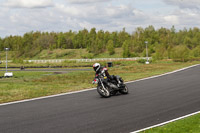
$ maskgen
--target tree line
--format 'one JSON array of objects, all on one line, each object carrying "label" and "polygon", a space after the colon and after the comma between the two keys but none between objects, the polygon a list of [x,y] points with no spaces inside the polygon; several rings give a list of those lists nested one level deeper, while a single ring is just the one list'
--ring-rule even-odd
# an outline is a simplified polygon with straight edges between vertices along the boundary
[{"label": "tree line", "polygon": [[95,28],[89,29],[91,30],[84,29],[77,32],[70,31],[66,32],[39,32],[41,31],[34,32],[30,32],[26,33],[22,36],[8,36],[4,38],[0,38],[0,51],[4,50],[5,47],[9,47],[13,51],[17,51],[16,57],[25,57],[31,58],[33,57],[43,50],[47,49],[51,50],[56,49],[75,49],[86,48],[88,52],[96,55],[108,51],[110,55],[115,54],[115,48],[123,48],[122,57],[130,57],[145,56],[145,50],[146,46],[145,41],[148,41],[148,48],[149,56],[152,56],[156,59],[163,59],[165,58],[170,59],[185,60],[189,58],[193,58],[200,57],[200,29],[196,27],[188,29],[184,28],[185,29],[177,31],[173,25],[170,29],[162,27],[156,30],[153,26],[149,26],[145,28],[140,27],[136,28],[134,32],[130,33],[126,32],[125,28],[118,32],[119,31],[112,32],[100,30],[98,32]]}]

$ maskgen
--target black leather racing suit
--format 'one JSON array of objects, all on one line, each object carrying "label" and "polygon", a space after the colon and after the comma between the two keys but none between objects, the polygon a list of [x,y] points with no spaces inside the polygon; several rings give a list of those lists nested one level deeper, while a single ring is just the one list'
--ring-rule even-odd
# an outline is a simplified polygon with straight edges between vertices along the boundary
[{"label": "black leather racing suit", "polygon": [[113,80],[115,80],[119,83],[117,84],[121,84],[120,77],[119,76],[111,75],[108,73],[108,69],[106,67],[102,67],[102,65],[99,70],[95,73],[95,77],[99,75],[99,74],[103,74],[104,77],[105,75],[108,79]]}]

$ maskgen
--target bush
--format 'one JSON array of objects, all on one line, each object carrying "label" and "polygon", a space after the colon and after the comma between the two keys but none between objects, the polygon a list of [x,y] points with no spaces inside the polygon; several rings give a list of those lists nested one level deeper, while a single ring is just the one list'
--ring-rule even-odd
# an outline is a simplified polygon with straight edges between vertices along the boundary
[{"label": "bush", "polygon": [[131,57],[139,57],[139,54],[137,53],[131,53]]},{"label": "bush", "polygon": [[140,59],[136,61],[139,63],[145,64],[146,60],[147,59]]},{"label": "bush", "polygon": [[[136,61],[139,63],[145,64],[147,60],[145,59],[140,59]],[[152,60],[148,60],[150,64],[152,61]]]},{"label": "bush", "polygon": [[190,50],[186,47],[188,46],[182,45],[178,46],[177,46],[172,49],[172,57],[173,61],[180,62],[187,62],[189,60],[189,56]]}]

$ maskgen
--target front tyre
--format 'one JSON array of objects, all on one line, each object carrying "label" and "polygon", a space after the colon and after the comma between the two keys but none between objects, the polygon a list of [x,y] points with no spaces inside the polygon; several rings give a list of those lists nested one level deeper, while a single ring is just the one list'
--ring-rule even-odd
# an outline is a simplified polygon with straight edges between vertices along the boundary
[{"label": "front tyre", "polygon": [[128,90],[129,91],[127,86],[125,85],[124,84],[124,88],[118,91],[122,94],[128,94]]},{"label": "front tyre", "polygon": [[107,98],[111,96],[109,89],[106,87],[105,86],[105,90],[102,86],[98,86],[97,89],[97,91],[102,97]]}]

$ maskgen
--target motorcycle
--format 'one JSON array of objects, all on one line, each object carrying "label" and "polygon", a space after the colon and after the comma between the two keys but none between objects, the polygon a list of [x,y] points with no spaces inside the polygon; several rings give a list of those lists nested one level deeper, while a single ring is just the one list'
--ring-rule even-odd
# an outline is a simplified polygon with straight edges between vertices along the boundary
[{"label": "motorcycle", "polygon": [[128,88],[124,83],[123,79],[121,78],[118,79],[121,81],[121,85],[119,86],[118,87],[118,83],[117,81],[113,79],[108,79],[105,75],[104,77],[101,73],[100,75],[97,75],[94,80],[93,83],[93,84],[97,84],[97,91],[102,97],[107,98],[111,96],[112,95],[116,95],[118,92],[122,94],[128,94]]}]

